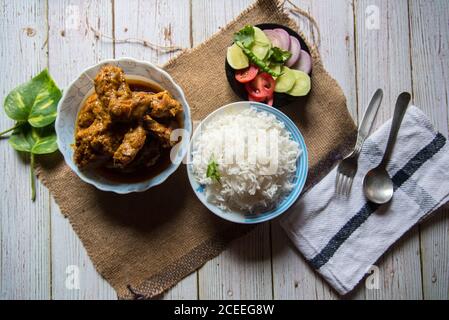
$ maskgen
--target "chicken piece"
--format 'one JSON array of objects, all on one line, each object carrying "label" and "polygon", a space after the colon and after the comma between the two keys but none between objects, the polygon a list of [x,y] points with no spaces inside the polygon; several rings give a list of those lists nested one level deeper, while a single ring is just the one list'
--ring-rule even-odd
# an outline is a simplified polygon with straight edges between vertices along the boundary
[{"label": "chicken piece", "polygon": [[90,142],[91,147],[98,153],[100,153],[107,158],[113,157],[114,154],[121,144],[122,140],[124,139],[124,135],[119,133],[115,131],[107,131],[104,133],[93,137]]},{"label": "chicken piece", "polygon": [[114,98],[110,100],[109,111],[114,120],[123,121],[142,120],[144,115],[150,111],[150,107],[152,99],[150,94],[142,92],[133,93],[132,94],[132,98],[128,99],[120,99]]},{"label": "chicken piece", "polygon": [[77,163],[79,167],[85,167],[90,163],[95,163],[106,159],[112,156],[115,151],[118,147],[123,137],[124,136],[108,130],[107,129],[109,125],[107,122],[97,118],[88,128],[80,129],[76,132],[75,141],[75,148],[74,157],[75,163]]},{"label": "chicken piece", "polygon": [[139,126],[134,129],[132,129],[127,133],[125,135],[122,142],[113,155],[113,159],[114,167],[123,168],[133,161],[137,154],[141,150],[145,143],[147,133],[142,126]]},{"label": "chicken piece", "polygon": [[94,121],[96,117],[95,112],[94,114],[95,104],[99,102],[96,95],[91,95],[87,100],[83,107],[81,109],[79,114],[77,123],[80,128],[86,128],[90,126]]},{"label": "chicken piece", "polygon": [[137,155],[135,159],[125,168],[128,170],[135,170],[139,168],[146,167],[150,167],[156,164],[159,159],[161,155],[161,146],[157,138],[152,137],[148,135],[146,141],[143,147]]},{"label": "chicken piece", "polygon": [[94,81],[95,86],[95,90],[100,100],[107,109],[112,98],[121,99],[127,99],[131,97],[132,93],[126,81],[124,73],[122,69],[118,67],[111,65],[107,65],[101,68]]},{"label": "chicken piece", "polygon": [[147,115],[144,117],[144,121],[147,129],[158,138],[161,143],[162,147],[167,148],[171,147],[175,145],[176,141],[171,141],[170,137],[172,132],[172,129],[161,124],[155,120],[150,117],[152,116]]},{"label": "chicken piece", "polygon": [[131,117],[132,111],[135,106],[132,99],[118,99],[114,97],[110,99],[109,110],[110,116],[111,114],[112,119],[119,121],[127,121],[132,120]]},{"label": "chicken piece", "polygon": [[179,101],[171,97],[167,91],[162,91],[158,93],[151,96],[152,100],[151,103],[151,107],[150,116],[154,118],[159,118],[174,117],[182,111],[182,106]]},{"label": "chicken piece", "polygon": [[93,108],[83,108],[79,116],[79,122],[82,118],[85,121],[91,121],[92,113],[95,117],[94,121],[86,128],[81,127],[81,125],[78,127],[75,135],[75,146],[74,159],[78,166],[83,167],[87,166],[90,162],[95,163],[111,158],[121,142],[125,133],[123,129],[117,128],[112,130],[113,125],[110,118],[109,113],[105,112],[102,103],[97,100],[96,102],[89,104],[96,106]]},{"label": "chicken piece", "polygon": [[77,165],[81,168],[83,168],[87,166],[91,163],[98,162],[99,158],[98,154],[94,153],[88,142],[86,140],[82,141],[77,140],[77,142],[73,145],[74,149],[74,160]]},{"label": "chicken piece", "polygon": [[156,164],[157,160],[159,159],[161,155],[160,144],[157,140],[153,138],[150,142],[151,143],[146,144],[142,150],[141,154],[137,160],[136,158],[136,162],[146,167],[150,167]]},{"label": "chicken piece", "polygon": [[154,94],[143,92],[132,92],[132,98],[128,99],[123,99],[111,98],[109,104],[109,111],[114,119],[123,121],[140,120],[147,114],[154,118],[160,118],[175,117],[178,113],[182,111],[182,107],[180,103],[169,95],[167,91],[164,91]]},{"label": "chicken piece", "polygon": [[80,128],[87,128],[92,125],[96,118],[109,118],[108,112],[105,112],[103,105],[96,94],[92,94],[94,95],[89,96],[84,105],[81,109],[79,114],[77,123]]}]

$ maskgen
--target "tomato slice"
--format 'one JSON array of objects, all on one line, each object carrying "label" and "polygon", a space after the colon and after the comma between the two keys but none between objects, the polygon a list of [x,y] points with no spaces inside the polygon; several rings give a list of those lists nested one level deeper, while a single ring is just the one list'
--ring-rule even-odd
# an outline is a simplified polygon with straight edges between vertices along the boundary
[{"label": "tomato slice", "polygon": [[261,98],[256,98],[250,94],[249,93],[248,98],[249,101],[260,102],[266,103],[268,105],[273,106],[274,98],[273,96]]},{"label": "tomato slice", "polygon": [[249,101],[260,102],[266,103],[268,105],[273,106],[274,99],[274,95],[262,97],[258,96],[253,96],[250,92],[248,95],[248,99]]},{"label": "tomato slice", "polygon": [[245,87],[247,92],[255,98],[260,99],[269,97],[273,96],[275,87],[275,81],[272,76],[265,72],[257,75],[254,80],[249,83],[245,83]]},{"label": "tomato slice", "polygon": [[265,72],[257,75],[254,80],[249,83],[245,83],[245,88],[248,93],[248,100],[253,101],[260,102],[264,102],[272,106],[273,104],[273,98],[275,85],[275,81],[272,76]]},{"label": "tomato slice", "polygon": [[236,71],[235,76],[236,80],[241,83],[247,83],[251,81],[256,77],[259,70],[257,66],[251,65],[248,68]]},{"label": "tomato slice", "polygon": [[252,94],[248,94],[248,99],[249,101],[260,102],[264,102],[266,99],[266,97],[261,97],[263,98],[253,96]]},{"label": "tomato slice", "polygon": [[253,99],[257,99],[261,101],[263,101],[267,96],[265,92],[260,90],[256,87],[255,86],[255,82],[253,81],[249,83],[245,83],[245,88],[248,93],[248,95],[252,97]]},{"label": "tomato slice", "polygon": [[272,76],[265,72],[258,74],[257,77],[254,79],[253,84],[254,82],[254,87],[265,94],[265,96],[270,97],[268,96],[273,96],[275,87],[275,81]]}]

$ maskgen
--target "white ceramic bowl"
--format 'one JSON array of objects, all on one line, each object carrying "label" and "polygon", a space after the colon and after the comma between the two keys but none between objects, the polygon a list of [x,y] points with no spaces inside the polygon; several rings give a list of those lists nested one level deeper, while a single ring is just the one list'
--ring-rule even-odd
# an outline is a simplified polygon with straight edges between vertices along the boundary
[{"label": "white ceramic bowl", "polygon": [[[145,191],[152,187],[163,183],[179,166],[188,149],[189,141],[192,129],[191,119],[189,106],[182,90],[174,81],[168,73],[151,63],[130,58],[120,58],[118,59],[104,60],[93,66],[86,69],[65,89],[62,97],[58,105],[58,109],[55,127],[57,135],[57,141],[59,149],[70,168],[84,181],[104,191],[110,191],[122,194]],[[170,166],[153,178],[144,181],[133,183],[123,183],[109,180],[92,170],[80,170],[73,160],[73,149],[71,146],[74,142],[76,120],[85,98],[93,92],[93,85],[92,81],[102,66],[109,64],[121,67],[124,71],[127,77],[137,79],[144,79],[148,81],[154,82],[170,92],[174,98],[181,102],[183,107],[184,127],[185,131],[182,140],[179,145],[175,156]]]}]

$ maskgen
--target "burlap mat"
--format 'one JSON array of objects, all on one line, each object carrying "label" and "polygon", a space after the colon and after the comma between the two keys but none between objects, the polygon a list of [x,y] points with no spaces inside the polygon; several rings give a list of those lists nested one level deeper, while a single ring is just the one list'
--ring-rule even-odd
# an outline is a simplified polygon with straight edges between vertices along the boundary
[{"label": "burlap mat", "polygon": [[[221,252],[229,242],[249,231],[252,227],[229,223],[216,217],[201,204],[192,191],[183,164],[165,183],[144,193],[125,195],[103,192],[81,181],[58,156],[58,159],[41,159],[37,169],[39,177],[48,188],[85,247],[97,270],[114,288],[120,298],[150,298],[162,293]],[[195,48],[182,53],[176,58],[168,62],[165,68],[183,89],[192,110],[193,120],[201,119],[220,106],[238,100],[227,83],[224,68],[225,52],[231,41],[233,33],[247,24],[269,23],[279,23],[297,30],[297,26],[284,11],[281,4],[273,0],[259,0],[212,38]],[[313,89],[307,98],[289,107],[282,108],[296,123],[304,136],[308,148],[310,168],[308,186],[316,182],[354,141],[355,127],[346,108],[346,100],[339,86],[326,72],[316,49],[312,48],[314,62],[312,79]]]}]

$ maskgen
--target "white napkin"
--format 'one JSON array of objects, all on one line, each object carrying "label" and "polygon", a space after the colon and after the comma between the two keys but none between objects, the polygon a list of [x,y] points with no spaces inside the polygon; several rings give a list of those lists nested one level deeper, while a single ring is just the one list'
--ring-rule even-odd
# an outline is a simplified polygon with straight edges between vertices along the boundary
[{"label": "white napkin", "polygon": [[379,164],[386,146],[391,124],[391,120],[386,123],[366,140],[360,155],[358,172],[355,177],[349,198],[343,198],[335,195],[336,167],[325,178],[303,195],[280,221],[282,226],[294,244],[314,268],[342,295],[351,291],[383,253],[409,229],[449,200],[449,149],[444,136],[436,132],[429,120],[418,108],[410,106],[405,116],[387,169],[395,184],[395,192],[391,202],[381,206],[368,202],[363,193],[362,186],[363,176],[371,169]]}]

